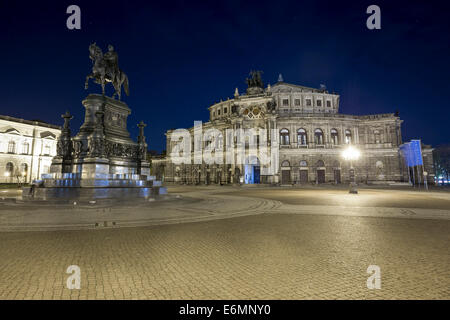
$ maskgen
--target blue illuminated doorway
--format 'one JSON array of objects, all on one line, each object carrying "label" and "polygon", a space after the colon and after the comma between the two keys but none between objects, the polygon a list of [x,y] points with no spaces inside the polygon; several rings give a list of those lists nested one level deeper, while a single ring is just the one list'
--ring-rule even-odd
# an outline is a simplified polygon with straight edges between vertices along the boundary
[{"label": "blue illuminated doorway", "polygon": [[247,158],[244,168],[244,183],[247,184],[259,184],[260,182],[260,168],[259,161],[257,158],[250,161]]}]

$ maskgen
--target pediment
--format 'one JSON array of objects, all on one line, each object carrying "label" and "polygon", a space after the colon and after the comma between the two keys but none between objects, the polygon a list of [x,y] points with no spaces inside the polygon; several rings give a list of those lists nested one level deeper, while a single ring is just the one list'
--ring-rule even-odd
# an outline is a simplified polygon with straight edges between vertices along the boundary
[{"label": "pediment", "polygon": [[56,140],[56,138],[57,138],[55,134],[49,131],[45,131],[40,134],[40,137],[43,138],[47,139]]},{"label": "pediment", "polygon": [[2,128],[1,127],[0,132],[4,133],[17,135],[21,135],[21,132],[17,129],[11,126],[7,126]]}]

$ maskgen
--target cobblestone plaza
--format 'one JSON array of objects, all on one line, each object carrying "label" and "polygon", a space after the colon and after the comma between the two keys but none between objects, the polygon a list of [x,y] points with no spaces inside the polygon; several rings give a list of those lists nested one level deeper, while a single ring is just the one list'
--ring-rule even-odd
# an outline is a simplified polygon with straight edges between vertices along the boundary
[{"label": "cobblestone plaza", "polygon": [[[355,198],[342,188],[323,188],[320,193],[314,188],[232,188],[171,187],[168,191],[174,194],[174,199],[138,206],[131,212],[130,207],[117,206],[110,212],[106,206],[92,207],[89,214],[97,218],[90,220],[80,213],[74,214],[85,222],[72,230],[64,230],[71,221],[59,208],[62,219],[57,224],[45,226],[45,214],[38,210],[28,211],[18,203],[2,203],[0,210],[0,225],[5,232],[0,232],[0,299],[450,299],[449,209],[450,196],[448,192],[426,192],[399,190],[363,189]],[[81,270],[81,290],[68,290],[66,268],[77,264]],[[381,270],[381,289],[369,290],[366,285],[368,265],[378,265]],[[135,221],[135,228],[117,227],[95,228],[94,220],[116,221],[118,226],[133,225],[131,220],[124,220],[125,213]],[[41,217],[39,226],[31,216]],[[329,198],[326,206],[322,204],[323,197]],[[25,231],[53,229],[57,231]]]}]

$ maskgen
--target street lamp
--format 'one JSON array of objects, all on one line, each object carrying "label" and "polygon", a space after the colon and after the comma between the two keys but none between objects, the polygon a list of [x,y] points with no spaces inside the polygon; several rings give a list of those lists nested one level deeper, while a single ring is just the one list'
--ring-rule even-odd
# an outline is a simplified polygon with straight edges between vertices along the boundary
[{"label": "street lamp", "polygon": [[358,192],[356,188],[355,174],[355,170],[353,167],[353,163],[354,159],[355,161],[359,159],[360,155],[360,151],[352,146],[347,147],[342,153],[343,158],[346,160],[350,161],[350,188],[349,193],[355,194],[359,193]]}]

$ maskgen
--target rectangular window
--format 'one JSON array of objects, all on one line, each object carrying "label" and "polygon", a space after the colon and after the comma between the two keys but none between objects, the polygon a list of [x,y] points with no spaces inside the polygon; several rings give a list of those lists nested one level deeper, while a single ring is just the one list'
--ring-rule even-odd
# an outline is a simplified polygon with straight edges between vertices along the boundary
[{"label": "rectangular window", "polygon": [[15,142],[11,141],[10,141],[8,145],[8,153],[15,153]]},{"label": "rectangular window", "polygon": [[289,106],[289,99],[283,99],[282,101],[282,105],[285,106]]},{"label": "rectangular window", "polygon": [[331,101],[329,100],[326,101],[326,105],[329,109],[331,106]]},{"label": "rectangular window", "polygon": [[224,108],[224,114],[228,113],[227,112],[227,108]]},{"label": "rectangular window", "polygon": [[318,107],[321,107],[322,105],[322,101],[321,100],[317,100],[316,103]]},{"label": "rectangular window", "polygon": [[295,99],[295,106],[300,106],[300,99]]},{"label": "rectangular window", "polygon": [[306,99],[306,106],[308,106],[308,107],[312,105],[312,100],[310,99]]},{"label": "rectangular window", "polygon": [[28,143],[24,143],[22,147],[23,150],[22,151],[23,154],[28,154],[29,152],[29,145]]}]

